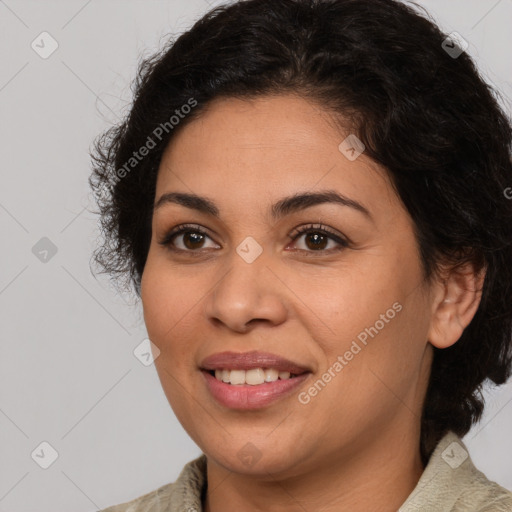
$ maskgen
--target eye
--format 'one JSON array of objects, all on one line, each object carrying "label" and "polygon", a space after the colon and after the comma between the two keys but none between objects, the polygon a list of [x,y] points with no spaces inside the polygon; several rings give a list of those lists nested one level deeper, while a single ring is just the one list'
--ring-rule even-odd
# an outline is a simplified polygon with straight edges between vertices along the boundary
[{"label": "eye", "polygon": [[[339,251],[349,247],[349,242],[341,236],[334,233],[324,226],[320,224],[318,225],[310,225],[299,228],[292,234],[290,236],[294,242],[300,237],[304,236],[304,245],[305,249],[299,247],[299,250],[310,252],[326,252]],[[335,246],[329,249],[326,247],[330,242],[334,242]]]},{"label": "eye", "polygon": [[[163,240],[159,241],[159,244],[173,251],[196,252],[200,249],[204,249],[204,243],[206,239],[211,239],[208,234],[197,225],[179,225],[166,234]],[[180,241],[176,246],[175,242],[176,240]],[[215,249],[219,247],[218,245],[214,245]]]},{"label": "eye", "polygon": [[[295,230],[290,236],[293,242],[304,236],[304,248],[299,247],[298,250],[305,252],[315,252],[328,253],[345,249],[350,245],[348,241],[339,235],[331,231],[320,223],[319,225],[308,225]],[[202,249],[209,248],[204,245],[207,239],[212,240],[210,236],[198,225],[185,224],[177,226],[167,233],[163,239],[157,243],[172,251],[194,253],[200,253]],[[328,248],[329,242],[333,243],[334,247]],[[212,248],[219,248],[218,244],[214,244]]]}]

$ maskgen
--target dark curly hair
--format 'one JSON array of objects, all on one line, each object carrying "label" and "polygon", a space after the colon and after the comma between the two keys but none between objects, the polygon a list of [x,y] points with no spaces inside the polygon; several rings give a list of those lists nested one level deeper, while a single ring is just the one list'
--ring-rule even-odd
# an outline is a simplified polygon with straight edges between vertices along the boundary
[{"label": "dark curly hair", "polygon": [[140,299],[140,281],[149,249],[156,178],[163,151],[177,131],[199,116],[213,99],[223,97],[249,98],[268,94],[291,93],[316,102],[340,118],[366,146],[365,154],[386,169],[400,198],[412,218],[426,280],[435,275],[443,262],[456,267],[471,262],[476,270],[487,269],[479,310],[456,344],[443,350],[434,348],[434,357],[421,420],[421,455],[425,465],[437,443],[449,429],[462,436],[480,419],[484,405],[481,390],[486,379],[502,385],[512,373],[512,201],[506,191],[512,191],[511,123],[499,105],[499,93],[484,82],[469,55],[447,52],[449,48],[459,49],[416,4],[387,0],[245,0],[211,10],[187,31],[154,56],[142,60],[134,86],[134,100],[126,119],[97,138],[92,153],[93,171],[89,181],[98,201],[103,242],[93,255],[94,262],[117,283],[131,284]]}]

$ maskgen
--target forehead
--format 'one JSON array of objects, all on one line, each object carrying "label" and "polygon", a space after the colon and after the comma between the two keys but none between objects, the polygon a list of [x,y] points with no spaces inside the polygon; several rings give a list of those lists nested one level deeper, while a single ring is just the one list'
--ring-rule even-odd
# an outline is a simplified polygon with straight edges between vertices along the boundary
[{"label": "forehead", "polygon": [[247,100],[226,98],[213,101],[200,116],[183,127],[170,142],[162,158],[157,181],[157,197],[168,190],[195,193],[217,198],[225,202],[237,200],[241,203],[268,202],[271,196],[276,199],[289,194],[315,190],[315,188],[334,189],[347,196],[368,196],[372,200],[396,201],[386,172],[363,154],[354,160],[350,161],[338,147],[350,134],[335,124],[331,115],[319,105],[296,96],[280,95]]}]

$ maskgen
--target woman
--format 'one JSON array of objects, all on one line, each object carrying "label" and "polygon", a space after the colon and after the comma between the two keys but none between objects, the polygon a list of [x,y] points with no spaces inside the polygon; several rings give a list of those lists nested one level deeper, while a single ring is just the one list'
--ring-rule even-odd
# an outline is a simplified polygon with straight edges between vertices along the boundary
[{"label": "woman", "polygon": [[185,466],[178,480],[129,503],[108,508],[107,512],[257,510],[276,511],[512,511],[512,493],[490,481],[475,468],[461,439],[482,415],[481,385],[486,378],[503,385],[511,372],[512,294],[512,203],[505,192],[512,183],[510,155],[512,129],[489,87],[482,81],[459,39],[447,36],[410,6],[391,0],[246,0],[211,11],[161,53],[143,63],[138,76],[134,103],[126,120],[97,140],[91,184],[98,196],[105,242],[94,255],[105,273],[128,278],[139,295],[160,381],[177,418],[204,454]]}]

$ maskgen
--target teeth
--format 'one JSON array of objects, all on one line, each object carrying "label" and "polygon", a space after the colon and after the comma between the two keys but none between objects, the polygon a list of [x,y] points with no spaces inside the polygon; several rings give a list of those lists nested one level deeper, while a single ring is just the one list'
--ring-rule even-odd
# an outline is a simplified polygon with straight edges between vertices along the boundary
[{"label": "teeth", "polygon": [[284,380],[291,378],[290,372],[281,372],[275,369],[254,368],[246,371],[244,370],[233,370],[219,369],[215,370],[215,376],[217,380],[234,385],[242,385],[246,384],[251,385],[259,385],[265,383],[275,382],[279,379]]},{"label": "teeth", "polygon": [[277,380],[278,380],[279,374],[278,370],[274,369],[266,369],[265,372],[265,382],[273,382]]}]

